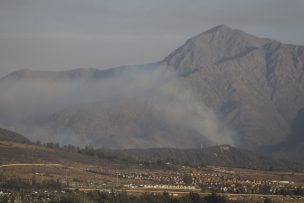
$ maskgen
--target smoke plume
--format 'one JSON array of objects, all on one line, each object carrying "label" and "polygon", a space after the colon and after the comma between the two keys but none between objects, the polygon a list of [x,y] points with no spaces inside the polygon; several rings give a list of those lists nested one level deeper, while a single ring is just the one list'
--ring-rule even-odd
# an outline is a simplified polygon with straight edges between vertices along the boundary
[{"label": "smoke plume", "polygon": [[[93,107],[97,103],[96,110],[103,108],[103,104],[115,109],[115,104],[130,103],[134,106],[138,105],[139,112],[144,108],[147,113],[142,115],[153,115],[153,118],[164,125],[177,126],[181,129],[188,129],[188,132],[192,132],[196,135],[191,139],[198,139],[207,140],[209,144],[227,144],[234,145],[234,133],[221,123],[214,112],[204,104],[201,100],[184,81],[180,80],[172,68],[162,66],[158,64],[149,67],[128,67],[117,73],[106,77],[97,77],[95,73],[103,74],[102,71],[93,72],[91,77],[80,77],[76,79],[67,77],[46,77],[42,78],[30,77],[21,78],[17,80],[4,79],[0,80],[0,110],[1,116],[0,121],[3,127],[9,127],[24,133],[32,140],[37,140],[57,142],[61,142],[61,144],[74,144],[78,145],[89,144],[100,146],[97,142],[104,142],[100,135],[105,135],[106,132],[91,132],[87,134],[81,134],[66,125],[64,130],[58,130],[56,126],[47,126],[46,122],[40,126],[40,122],[38,122],[39,131],[32,130],[37,128],[37,121],[46,121],[51,117],[62,112],[70,112],[66,109],[78,109],[84,106]],[[118,142],[127,139],[130,143],[126,146],[135,146],[138,141],[147,142],[153,138],[138,137],[132,137],[131,131],[125,130],[131,128],[132,123],[127,126],[116,126],[115,128],[121,128],[119,132],[128,134],[115,140]],[[153,126],[153,120],[150,125],[148,121],[145,128],[152,134],[154,129],[159,128],[159,126]],[[153,146],[154,141],[158,139],[160,143],[164,137],[160,136],[153,140],[149,146]],[[133,108],[137,111],[136,107],[132,107],[132,109],[117,109],[114,111],[121,111],[130,110],[131,115]],[[109,128],[113,128],[115,120],[109,123]],[[172,140],[169,146],[174,146],[175,140]],[[52,132],[43,132],[53,127]],[[166,146],[169,144],[165,144],[156,146]],[[192,135],[185,135],[185,137],[189,136],[189,140]],[[104,139],[110,139],[106,135]],[[138,112],[135,117],[141,114]],[[122,108],[121,105],[116,108]]]}]

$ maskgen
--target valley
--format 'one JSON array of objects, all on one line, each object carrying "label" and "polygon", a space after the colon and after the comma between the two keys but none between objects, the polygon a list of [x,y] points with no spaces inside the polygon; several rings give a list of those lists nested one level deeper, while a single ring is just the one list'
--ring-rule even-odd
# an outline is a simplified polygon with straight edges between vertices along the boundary
[{"label": "valley", "polygon": [[104,193],[110,193],[115,192],[115,194],[126,192],[127,194],[136,196],[147,193],[161,194],[165,191],[176,197],[186,196],[189,192],[193,192],[203,196],[207,196],[215,192],[231,200],[240,200],[244,199],[259,200],[269,198],[282,202],[288,201],[295,202],[301,202],[304,194],[304,173],[303,168],[296,171],[257,170],[240,168],[225,167],[220,164],[214,165],[199,165],[187,164],[180,162],[157,159],[144,158],[135,160],[131,157],[123,156],[117,151],[105,151],[97,153],[92,149],[87,148],[82,149],[70,146],[61,148],[54,144],[50,144],[44,145],[32,143],[24,143],[9,141],[0,141],[0,182],[2,193],[0,191],[0,197],[7,193],[12,193],[17,194],[21,191],[27,194],[33,193],[33,197],[44,196],[45,194],[54,195],[54,190],[63,194],[75,191],[81,191],[83,194],[98,191]]}]

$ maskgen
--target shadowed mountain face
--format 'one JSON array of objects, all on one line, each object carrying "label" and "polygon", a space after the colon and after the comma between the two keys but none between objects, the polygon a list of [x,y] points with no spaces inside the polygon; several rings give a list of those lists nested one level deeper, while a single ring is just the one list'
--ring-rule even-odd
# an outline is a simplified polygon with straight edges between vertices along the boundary
[{"label": "shadowed mountain face", "polygon": [[273,146],[269,146],[261,148],[264,153],[266,154],[270,154],[274,157],[284,159],[289,159],[300,162],[303,162],[304,140],[304,109],[301,109],[298,113],[295,119],[292,121],[291,126],[291,133],[289,137],[287,137],[287,139],[282,142],[278,144]]},{"label": "shadowed mountain face", "polygon": [[301,109],[298,113],[296,117],[293,121],[291,125],[291,135],[290,140],[294,141],[295,142],[304,142],[304,109]]},{"label": "shadowed mountain face", "polygon": [[304,47],[284,44],[273,40],[259,38],[223,25],[211,29],[188,40],[185,44],[158,63],[146,65],[120,67],[106,70],[88,69],[79,69],[63,72],[32,71],[28,70],[15,72],[0,80],[1,86],[0,110],[1,114],[0,122],[4,125],[24,133],[33,139],[40,139],[46,141],[57,141],[81,145],[90,144],[97,146],[118,148],[155,147],[198,147],[202,145],[221,144],[231,144],[253,149],[285,142],[290,144],[301,138],[301,111],[304,107]]}]

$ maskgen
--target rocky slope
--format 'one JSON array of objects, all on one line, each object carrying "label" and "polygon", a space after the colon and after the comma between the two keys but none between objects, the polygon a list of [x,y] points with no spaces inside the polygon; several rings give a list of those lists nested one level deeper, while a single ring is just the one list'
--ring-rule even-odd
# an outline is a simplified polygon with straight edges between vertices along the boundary
[{"label": "rocky slope", "polygon": [[240,137],[239,143],[243,146],[253,148],[264,145],[278,143],[287,139],[291,132],[291,126],[297,115],[303,109],[304,103],[304,46],[287,45],[274,40],[258,38],[239,30],[235,30],[223,25],[207,31],[189,40],[181,47],[168,56],[163,62],[175,69],[181,77],[189,82],[198,95],[200,95],[203,101],[222,116],[224,120],[236,129]]}]

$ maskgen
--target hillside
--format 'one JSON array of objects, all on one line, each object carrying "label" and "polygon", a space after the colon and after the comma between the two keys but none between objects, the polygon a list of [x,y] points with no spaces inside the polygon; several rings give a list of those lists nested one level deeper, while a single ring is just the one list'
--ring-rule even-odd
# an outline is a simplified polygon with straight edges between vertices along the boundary
[{"label": "hillside", "polygon": [[304,166],[296,163],[268,158],[247,150],[235,148],[228,145],[223,145],[197,149],[158,148],[140,149],[112,150],[108,149],[76,148],[72,146],[61,148],[57,145],[50,143],[44,146],[39,144],[33,144],[23,136],[17,133],[0,128],[0,153],[1,151],[0,163],[51,163],[62,164],[66,166],[72,164],[84,164],[97,165],[107,163],[107,165],[119,164],[122,168],[127,165],[141,163],[172,162],[176,164],[188,164],[193,166],[202,165],[206,166],[210,165],[226,167],[242,168],[262,170],[294,171],[298,170],[302,170]]},{"label": "hillside", "polygon": [[161,166],[168,162],[175,165],[206,166],[214,166],[238,168],[259,170],[290,171],[302,171],[304,167],[303,165],[291,162],[273,159],[256,154],[250,151],[239,149],[226,145],[217,146],[200,149],[187,149],[165,148],[136,149],[120,150],[98,149],[84,148],[86,149],[77,149],[73,147],[61,148],[53,144],[49,144],[46,146],[34,144],[21,143],[9,141],[0,141],[0,163],[5,164],[60,164],[66,167],[78,165],[94,167],[102,165],[107,166],[107,168],[119,168],[134,167],[139,163],[143,163],[148,167],[154,164]]},{"label": "hillside", "polygon": [[7,141],[23,143],[28,143],[31,141],[22,135],[12,131],[0,128],[0,141]]},{"label": "hillside", "polygon": [[98,165],[102,160],[91,156],[85,155],[78,153],[74,153],[63,150],[64,149],[53,148],[31,144],[27,144],[14,142],[0,141],[0,163],[4,164],[17,163],[25,163],[29,164],[34,163],[47,163],[62,164],[66,166],[70,164],[94,164]]},{"label": "hillside", "polygon": [[157,161],[170,162],[174,162],[193,165],[210,165],[228,167],[246,168],[250,169],[265,170],[279,170],[283,171],[292,170],[298,170],[302,168],[302,165],[291,162],[273,159],[254,153],[250,151],[229,146],[230,145],[219,145],[221,146],[216,146],[199,149],[175,149],[171,148],[147,149],[134,149],[124,150],[123,154],[130,156],[134,159],[138,161],[153,162]]}]

